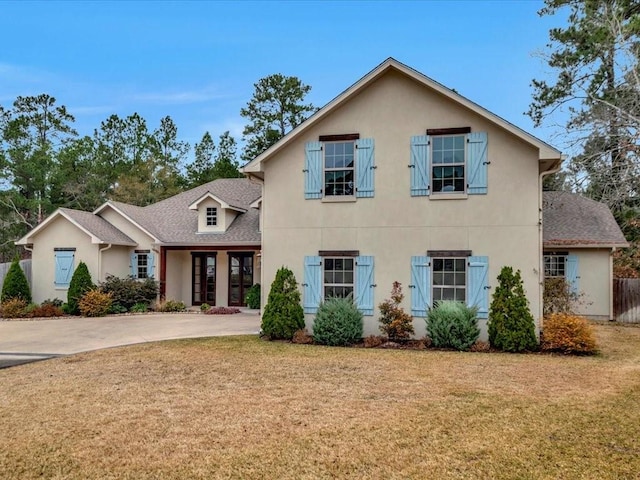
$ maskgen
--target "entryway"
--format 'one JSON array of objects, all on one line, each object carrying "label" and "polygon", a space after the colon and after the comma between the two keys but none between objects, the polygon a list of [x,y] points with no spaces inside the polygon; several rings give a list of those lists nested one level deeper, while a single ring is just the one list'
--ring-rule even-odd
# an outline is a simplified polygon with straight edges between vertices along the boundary
[{"label": "entryway", "polygon": [[229,254],[229,291],[228,306],[246,306],[246,294],[248,290],[253,284],[253,280],[254,268],[253,264],[254,252],[242,252],[238,253],[234,252]]},{"label": "entryway", "polygon": [[205,303],[211,306],[215,306],[216,292],[216,253],[192,253],[192,305],[200,305]]}]

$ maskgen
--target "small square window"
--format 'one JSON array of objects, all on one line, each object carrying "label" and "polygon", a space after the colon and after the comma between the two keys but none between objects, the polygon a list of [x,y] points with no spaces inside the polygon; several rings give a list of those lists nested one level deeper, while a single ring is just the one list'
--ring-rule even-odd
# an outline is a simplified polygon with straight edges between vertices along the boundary
[{"label": "small square window", "polygon": [[207,207],[206,210],[206,225],[209,226],[216,226],[217,224],[217,208],[215,207]]},{"label": "small square window", "polygon": [[566,260],[567,256],[563,254],[544,254],[544,269],[546,278],[566,278]]}]

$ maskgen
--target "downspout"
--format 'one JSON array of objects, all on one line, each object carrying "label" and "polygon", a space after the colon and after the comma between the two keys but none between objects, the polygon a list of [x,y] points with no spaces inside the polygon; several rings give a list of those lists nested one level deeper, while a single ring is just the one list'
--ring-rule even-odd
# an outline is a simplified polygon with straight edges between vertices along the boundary
[{"label": "downspout", "polygon": [[614,305],[613,272],[613,260],[616,249],[616,247],[613,247],[610,254],[609,261],[609,321],[615,321],[616,319],[614,316]]},{"label": "downspout", "polygon": [[98,280],[101,281],[103,280],[102,275],[102,253],[112,247],[112,244],[108,244],[106,247],[99,249],[98,270]]},{"label": "downspout", "polygon": [[562,163],[566,157],[565,155],[561,155],[560,160],[548,170],[540,172],[539,177],[538,189],[539,197],[538,201],[539,213],[539,265],[538,269],[539,283],[539,310],[538,314],[539,320],[539,329],[542,330],[543,324],[543,301],[544,279],[544,258],[543,235],[543,185],[544,177],[551,175],[560,171],[562,167]]}]

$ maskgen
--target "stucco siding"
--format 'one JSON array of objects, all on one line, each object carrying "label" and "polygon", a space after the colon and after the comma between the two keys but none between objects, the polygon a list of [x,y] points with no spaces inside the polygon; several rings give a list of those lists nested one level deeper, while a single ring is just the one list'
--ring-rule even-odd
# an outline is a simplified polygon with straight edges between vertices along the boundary
[{"label": "stucco siding", "polygon": [[[112,247],[103,251],[102,256],[100,272],[100,281],[104,280],[107,275],[111,275],[122,278],[127,277],[130,273],[130,262],[131,248],[123,246],[112,246]],[[103,248],[107,246],[102,246]]]},{"label": "stucco siding", "polygon": [[137,249],[151,249],[154,239],[145,233],[120,214],[109,207],[106,207],[99,215],[124,233],[138,244]]},{"label": "stucco siding", "polygon": [[610,250],[606,249],[578,249],[568,252],[578,257],[578,291],[582,294],[580,300],[577,310],[580,314],[592,317],[610,318],[610,306],[612,291],[612,286],[609,274],[610,262]]}]

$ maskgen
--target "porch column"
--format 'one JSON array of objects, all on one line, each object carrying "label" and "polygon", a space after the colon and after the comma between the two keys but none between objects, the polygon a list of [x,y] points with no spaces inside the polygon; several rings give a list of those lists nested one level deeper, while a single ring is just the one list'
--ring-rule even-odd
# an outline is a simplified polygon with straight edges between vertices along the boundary
[{"label": "porch column", "polygon": [[166,247],[160,245],[160,283],[159,287],[160,299],[164,300],[166,296],[166,258],[167,252]]}]

